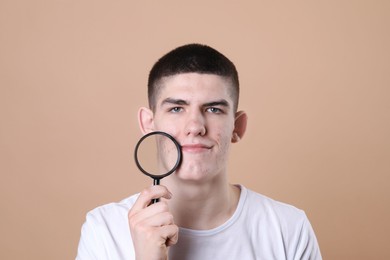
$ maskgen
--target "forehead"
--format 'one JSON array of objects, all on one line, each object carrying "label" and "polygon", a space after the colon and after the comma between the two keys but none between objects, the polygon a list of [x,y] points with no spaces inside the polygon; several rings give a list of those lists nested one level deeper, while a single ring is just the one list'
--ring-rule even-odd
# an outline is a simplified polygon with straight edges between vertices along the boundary
[{"label": "forehead", "polygon": [[188,73],[184,73],[162,78],[159,84],[158,91],[156,98],[156,105],[158,106],[161,101],[169,97],[185,99],[190,101],[192,100],[201,102],[202,101],[209,101],[209,99],[226,99],[233,106],[232,88],[232,84],[230,80],[224,77],[212,74]]}]

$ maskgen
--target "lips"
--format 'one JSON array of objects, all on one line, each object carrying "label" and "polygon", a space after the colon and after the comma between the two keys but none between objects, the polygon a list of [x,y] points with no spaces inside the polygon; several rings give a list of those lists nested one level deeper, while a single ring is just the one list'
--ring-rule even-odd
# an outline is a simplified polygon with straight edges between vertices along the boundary
[{"label": "lips", "polygon": [[204,144],[185,144],[181,146],[183,152],[188,152],[197,153],[206,151],[212,148],[211,147],[211,146]]}]

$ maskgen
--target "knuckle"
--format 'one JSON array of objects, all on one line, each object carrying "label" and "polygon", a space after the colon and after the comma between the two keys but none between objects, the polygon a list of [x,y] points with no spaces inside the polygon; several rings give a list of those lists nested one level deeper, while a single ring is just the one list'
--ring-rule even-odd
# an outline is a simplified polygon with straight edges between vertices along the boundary
[{"label": "knuckle", "polygon": [[165,213],[167,214],[167,219],[171,222],[173,223],[173,218],[174,220],[173,215],[173,214],[169,212]]},{"label": "knuckle", "polygon": [[178,226],[174,224],[173,226],[175,233],[179,232],[179,227]]},{"label": "knuckle", "polygon": [[164,212],[169,211],[169,207],[167,202],[163,201],[162,200],[159,204],[159,207],[162,212]]},{"label": "knuckle", "polygon": [[142,190],[140,196],[149,198],[150,197],[152,196],[152,192],[150,188],[145,188],[147,189]]},{"label": "knuckle", "polygon": [[164,221],[165,224],[172,224],[174,219],[172,214],[169,212],[164,212],[161,216]]}]

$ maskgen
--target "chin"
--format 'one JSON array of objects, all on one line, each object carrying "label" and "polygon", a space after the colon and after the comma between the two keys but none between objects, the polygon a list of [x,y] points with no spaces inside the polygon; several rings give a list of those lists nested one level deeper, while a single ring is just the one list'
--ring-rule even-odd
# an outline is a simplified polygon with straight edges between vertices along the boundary
[{"label": "chin", "polygon": [[208,175],[207,173],[208,171],[198,166],[196,167],[180,167],[180,168],[176,173],[177,177],[181,179],[195,179],[193,180],[201,179]]},{"label": "chin", "polygon": [[202,182],[207,181],[213,176],[212,172],[216,172],[210,169],[204,168],[202,168],[198,166],[194,167],[181,168],[177,171],[175,173],[176,178],[182,181],[197,182]]}]

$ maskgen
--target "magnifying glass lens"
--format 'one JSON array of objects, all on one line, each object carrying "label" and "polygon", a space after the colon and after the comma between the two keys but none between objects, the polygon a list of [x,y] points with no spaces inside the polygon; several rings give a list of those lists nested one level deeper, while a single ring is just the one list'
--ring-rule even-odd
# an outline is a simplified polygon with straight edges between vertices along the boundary
[{"label": "magnifying glass lens", "polygon": [[[135,148],[134,156],[136,164],[140,171],[153,179],[153,185],[159,185],[161,179],[173,173],[181,163],[181,146],[172,136],[164,132],[155,131],[157,132],[152,132],[145,135],[139,140]],[[156,203],[160,199],[153,199],[151,203]]]},{"label": "magnifying glass lens", "polygon": [[153,133],[143,137],[139,142],[136,149],[135,160],[136,158],[137,165],[143,173],[153,178],[162,178],[172,173],[177,167],[181,157],[180,149],[176,141],[170,136],[161,132],[153,132]]}]

